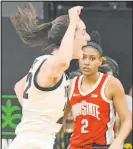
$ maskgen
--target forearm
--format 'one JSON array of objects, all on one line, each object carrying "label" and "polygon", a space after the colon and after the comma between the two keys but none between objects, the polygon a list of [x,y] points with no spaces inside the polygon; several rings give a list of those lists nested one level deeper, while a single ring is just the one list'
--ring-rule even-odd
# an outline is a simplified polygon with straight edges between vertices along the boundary
[{"label": "forearm", "polygon": [[59,50],[58,54],[58,58],[59,58],[63,61],[67,63],[69,65],[70,62],[72,58],[74,43],[74,39],[76,27],[76,24],[74,24],[70,23],[66,32],[62,40]]},{"label": "forearm", "polygon": [[62,122],[64,124],[66,120],[71,109],[71,106],[69,101],[68,100],[66,107],[63,117]]},{"label": "forearm", "polygon": [[66,110],[64,114],[62,122],[65,123],[66,120],[71,109],[72,108],[70,108]]},{"label": "forearm", "polygon": [[125,139],[126,139],[130,132],[132,128],[131,116],[130,118],[130,116],[127,118],[122,122],[121,123],[120,129],[118,134],[115,140],[114,141],[114,142],[118,142],[119,144],[123,143]]},{"label": "forearm", "polygon": [[41,68],[42,72],[43,73],[47,74],[49,77],[50,78],[51,76],[51,80],[52,79],[56,77],[62,76],[62,74],[63,74],[65,70],[67,70],[70,64],[70,62],[72,59],[73,52],[73,48],[75,32],[76,25],[72,24],[70,24],[63,38],[60,46],[57,53],[52,56],[50,56],[42,66]]},{"label": "forearm", "polygon": [[68,117],[69,111],[70,113],[71,108],[69,107],[68,109],[67,107],[64,113],[64,115],[62,121],[62,125],[61,130],[64,129],[65,129],[66,125],[66,121]]}]

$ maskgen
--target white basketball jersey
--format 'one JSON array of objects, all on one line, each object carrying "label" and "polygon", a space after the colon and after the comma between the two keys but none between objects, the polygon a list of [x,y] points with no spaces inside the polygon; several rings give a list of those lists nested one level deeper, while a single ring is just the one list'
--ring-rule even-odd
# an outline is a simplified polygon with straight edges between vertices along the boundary
[{"label": "white basketball jersey", "polygon": [[44,55],[46,56],[41,56],[35,59],[35,60],[29,72],[27,77],[26,84],[23,97],[24,97],[23,102],[23,112],[22,110],[23,115],[22,119],[19,125],[17,126],[16,131],[17,134],[23,132],[35,131],[44,132],[45,134],[54,133],[58,132],[60,130],[61,126],[62,125],[58,123],[58,121],[63,115],[67,100],[67,81],[65,73],[63,75],[59,82],[53,87],[47,88],[43,88],[39,86],[36,82],[36,77],[39,70],[41,66],[49,55]]}]

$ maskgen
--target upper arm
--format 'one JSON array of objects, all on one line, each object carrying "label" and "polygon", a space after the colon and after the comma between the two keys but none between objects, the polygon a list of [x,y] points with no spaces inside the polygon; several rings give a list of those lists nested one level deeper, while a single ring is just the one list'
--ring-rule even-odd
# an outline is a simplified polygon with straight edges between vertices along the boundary
[{"label": "upper arm", "polygon": [[61,76],[64,72],[69,66],[70,65],[68,65],[59,57],[57,56],[59,55],[53,55],[48,58],[47,59],[45,62],[46,63],[43,63],[42,67],[42,71],[46,71],[44,72],[46,73],[50,76],[53,77],[57,77]]},{"label": "upper arm", "polygon": [[116,111],[117,112],[119,116],[121,121],[122,121],[129,116],[128,106],[125,98],[125,94],[124,89],[120,81],[117,79],[113,77],[113,79],[112,77],[110,81],[111,83],[111,87],[110,85],[111,91],[112,93],[113,101]]},{"label": "upper arm", "polygon": [[17,97],[21,105],[23,106],[23,94],[26,82],[27,74],[26,76],[21,79],[21,80],[16,83],[14,89]]},{"label": "upper arm", "polygon": [[19,81],[15,84],[15,90],[17,87],[21,87],[24,88],[25,87],[27,75],[24,77]]}]

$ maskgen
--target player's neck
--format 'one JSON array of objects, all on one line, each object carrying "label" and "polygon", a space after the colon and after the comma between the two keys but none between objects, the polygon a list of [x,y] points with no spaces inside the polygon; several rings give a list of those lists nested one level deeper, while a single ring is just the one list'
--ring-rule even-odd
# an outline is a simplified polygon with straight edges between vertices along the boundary
[{"label": "player's neck", "polygon": [[100,75],[100,73],[98,72],[95,74],[91,75],[87,76],[89,75],[84,75],[83,78],[82,82],[84,82],[88,84],[91,84],[96,83]]},{"label": "player's neck", "polygon": [[56,55],[58,53],[58,49],[56,47],[52,52],[51,54]]}]

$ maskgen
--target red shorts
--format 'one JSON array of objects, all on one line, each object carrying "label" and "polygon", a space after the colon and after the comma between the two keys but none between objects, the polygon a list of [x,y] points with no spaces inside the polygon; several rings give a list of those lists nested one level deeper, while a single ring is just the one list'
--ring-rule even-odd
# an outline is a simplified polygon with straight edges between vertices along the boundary
[{"label": "red shorts", "polygon": [[67,149],[108,149],[110,147],[108,146],[104,146],[98,145],[100,146],[96,145],[91,145],[79,146],[75,146],[69,145]]}]

